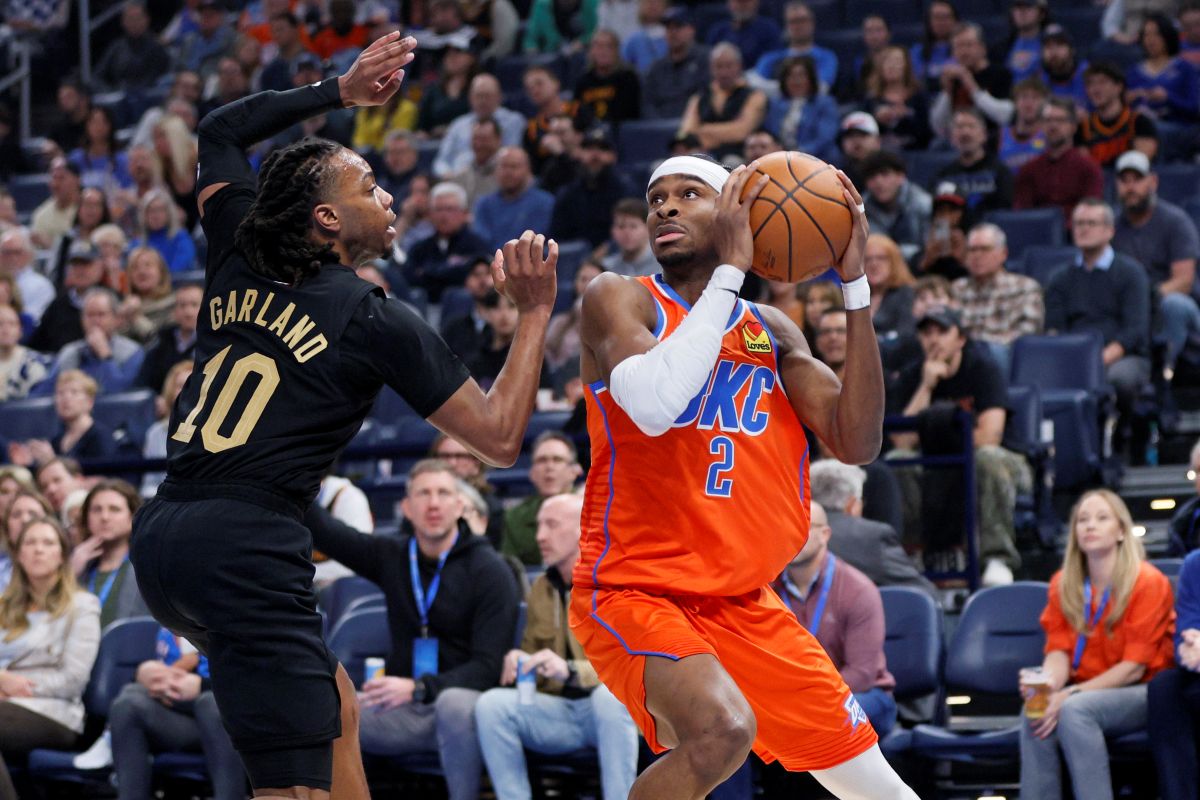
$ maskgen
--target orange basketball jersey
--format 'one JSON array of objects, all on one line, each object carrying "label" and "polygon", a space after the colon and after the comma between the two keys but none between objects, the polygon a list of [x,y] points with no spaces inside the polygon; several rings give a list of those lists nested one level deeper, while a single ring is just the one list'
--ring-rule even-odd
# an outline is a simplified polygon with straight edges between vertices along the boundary
[{"label": "orange basketball jersey", "polygon": [[[592,457],[582,518],[581,559],[574,572],[574,585],[589,588],[629,588],[655,594],[735,596],[763,587],[776,577],[803,546],[808,534],[808,448],[804,431],[785,394],[778,368],[778,346],[755,305],[739,299],[727,324],[719,357],[705,386],[667,433],[656,438],[642,434],[600,380],[588,387],[586,402]],[[658,312],[655,335],[661,342],[677,328],[691,307],[658,276],[637,278],[651,292]]]}]

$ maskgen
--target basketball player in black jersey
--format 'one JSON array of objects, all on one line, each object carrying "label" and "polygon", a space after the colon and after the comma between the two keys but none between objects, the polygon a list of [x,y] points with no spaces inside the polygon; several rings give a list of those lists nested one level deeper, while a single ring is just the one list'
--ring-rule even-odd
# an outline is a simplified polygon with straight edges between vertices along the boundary
[{"label": "basketball player in black jersey", "polygon": [[303,798],[368,796],[357,740],[357,710],[353,684],[325,647],[312,584],[311,536],[300,520],[327,469],[355,434],[383,384],[393,387],[418,412],[491,464],[511,464],[518,454],[538,386],[545,331],[555,295],[556,245],[529,231],[497,252],[492,269],[498,289],[513,299],[521,315],[508,360],[490,392],[483,394],[456,357],[422,319],[356,276],[353,268],[386,252],[394,235],[390,196],[376,185],[371,169],[358,154],[328,141],[308,139],[274,153],[263,163],[256,185],[244,149],[309,117],[339,108],[383,104],[398,90],[416,41],[391,33],[370,45],[343,76],[286,92],[262,92],[217,109],[200,122],[198,200],[209,245],[194,371],[172,410],[167,480],[135,519],[132,556],[141,593],[160,622],[195,643],[210,658],[213,688],[226,726],[246,766],[257,796]]}]

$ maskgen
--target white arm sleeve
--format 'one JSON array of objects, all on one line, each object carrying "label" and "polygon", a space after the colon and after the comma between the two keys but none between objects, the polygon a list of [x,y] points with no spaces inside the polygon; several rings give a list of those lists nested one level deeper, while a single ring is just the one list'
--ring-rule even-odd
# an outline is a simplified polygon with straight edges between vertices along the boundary
[{"label": "white arm sleeve", "polygon": [[693,398],[704,386],[719,353],[726,323],[732,311],[745,276],[744,272],[730,265],[721,265],[714,272],[706,288],[685,319],[670,337],[647,352],[626,358],[612,369],[609,385],[613,398],[644,434],[656,437],[668,431]]}]

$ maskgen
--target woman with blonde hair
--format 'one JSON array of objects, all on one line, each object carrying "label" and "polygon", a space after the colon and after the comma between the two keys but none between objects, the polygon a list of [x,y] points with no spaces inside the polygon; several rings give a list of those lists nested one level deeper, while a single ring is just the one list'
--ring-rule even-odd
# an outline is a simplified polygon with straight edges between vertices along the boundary
[{"label": "woman with blonde hair", "polygon": [[821,317],[826,310],[844,308],[844,299],[840,288],[836,283],[826,280],[815,280],[805,284],[801,284],[799,288],[799,295],[804,307],[804,317],[802,329],[811,349],[814,345],[816,340],[816,333]]},{"label": "woman with blonde hair", "polygon": [[181,212],[172,197],[163,188],[155,188],[147,192],[140,201],[137,221],[138,237],[131,242],[131,247],[149,245],[160,252],[172,273],[196,269],[196,257],[194,245],[190,235],[181,227]]},{"label": "woman with blonde hair", "polygon": [[1027,800],[1061,797],[1060,750],[1069,769],[1077,800],[1106,800],[1113,797],[1105,739],[1144,729],[1147,723],[1147,682],[1172,663],[1175,614],[1170,583],[1163,574],[1145,560],[1141,539],[1133,534],[1132,518],[1124,502],[1111,491],[1103,489],[1085,492],[1071,513],[1066,552],[1061,569],[1051,578],[1047,606],[1039,620],[1046,632],[1045,657],[1042,667],[1052,690],[1043,717],[1025,721],[1021,728],[1021,797]]},{"label": "woman with blonde hair", "polygon": [[6,759],[24,755],[36,748],[71,749],[83,731],[84,715],[82,696],[96,658],[100,638],[99,603],[95,597],[79,589],[69,566],[70,543],[60,524],[47,515],[27,522],[15,541],[13,579],[0,597],[0,690],[0,800],[17,800],[18,794],[5,765]]},{"label": "woman with blonde hair", "polygon": [[873,68],[866,78],[866,94],[863,109],[875,117],[879,125],[882,147],[892,151],[925,149],[933,135],[929,120],[929,104],[928,97],[915,73],[909,52],[902,47],[891,45],[884,48],[875,56]]},{"label": "woman with blonde hair", "polygon": [[171,324],[175,299],[168,267],[161,253],[151,246],[141,245],[131,249],[126,261],[125,282],[128,287],[127,294],[118,306],[118,314],[121,319],[120,332],[144,344],[150,342],[161,329]]},{"label": "woman with blonde hair", "polygon": [[[185,121],[177,114],[165,113],[154,127],[152,132],[154,152],[163,181],[173,200],[179,207],[186,210],[197,208],[193,195],[197,173],[198,151],[195,137]],[[185,211],[185,228],[190,231],[198,220],[198,211]]]},{"label": "woman with blonde hair", "polygon": [[[120,293],[124,290],[124,258],[128,245],[128,238],[120,226],[111,223],[102,225],[93,232],[90,238],[91,244],[96,248],[104,267],[103,284]],[[65,267],[59,275],[65,277]]]},{"label": "woman with blonde hair", "polygon": [[[3,509],[0,513],[0,592],[3,592],[11,581],[16,550],[16,542],[21,531],[29,521],[45,516],[54,516],[53,508],[41,493],[31,486],[20,485],[12,494],[5,499]],[[29,472],[21,467],[7,467],[6,470]],[[8,484],[12,483],[6,475],[0,482]]]},{"label": "woman with blonde hair", "polygon": [[896,242],[888,236],[881,234],[872,234],[868,237],[864,257],[864,265],[868,282],[871,288],[871,315],[876,332],[880,334],[894,333],[901,335],[913,333],[915,326],[912,314],[914,278]]}]

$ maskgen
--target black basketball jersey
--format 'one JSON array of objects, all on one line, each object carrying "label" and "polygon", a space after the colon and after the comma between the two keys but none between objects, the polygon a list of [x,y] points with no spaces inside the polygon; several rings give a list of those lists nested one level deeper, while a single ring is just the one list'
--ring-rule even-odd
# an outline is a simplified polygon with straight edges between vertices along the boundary
[{"label": "black basketball jersey", "polygon": [[327,266],[297,286],[278,283],[253,270],[233,245],[234,231],[254,200],[254,187],[239,181],[220,190],[206,202],[203,224],[210,243],[205,292],[198,325],[194,370],[175,403],[168,432],[169,480],[192,482],[232,482],[271,489],[305,505],[316,495],[323,475],[358,430],[384,383],[391,385],[418,413],[428,417],[468,379],[467,370],[430,327],[402,303],[385,298],[381,290],[342,265]]}]

